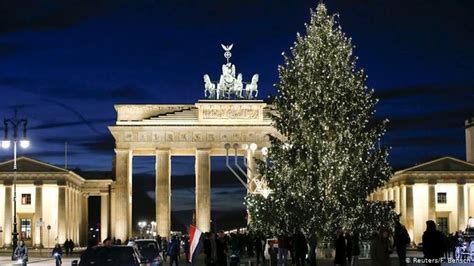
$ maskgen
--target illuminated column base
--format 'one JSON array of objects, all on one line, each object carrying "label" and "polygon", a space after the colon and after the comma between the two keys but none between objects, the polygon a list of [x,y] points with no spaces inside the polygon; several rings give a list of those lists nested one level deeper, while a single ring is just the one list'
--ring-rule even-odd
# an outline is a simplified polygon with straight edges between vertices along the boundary
[{"label": "illuminated column base", "polygon": [[116,149],[116,168],[115,166],[116,174],[116,180],[112,188],[113,192],[112,197],[112,206],[111,218],[113,226],[112,236],[123,241],[125,241],[132,234],[131,219],[131,211],[132,201],[131,197],[132,189],[132,154],[131,150],[123,149]]},{"label": "illuminated column base", "polygon": [[156,150],[156,155],[156,214],[157,232],[160,236],[169,238],[171,229],[171,154],[169,150]]},{"label": "illuminated column base", "polygon": [[100,241],[102,241],[106,239],[109,235],[108,228],[108,223],[109,203],[109,198],[108,194],[104,193],[105,194],[101,194],[100,199],[101,199],[100,224]]},{"label": "illuminated column base", "polygon": [[9,185],[5,185],[5,214],[4,219],[5,217],[4,224],[4,233],[3,231],[4,237],[4,246],[9,248],[12,244],[12,232],[13,214],[12,203],[13,205],[12,191],[12,187],[9,183]]},{"label": "illuminated column base", "polygon": [[211,188],[210,179],[210,150],[203,150],[199,149],[196,150],[195,163],[196,187],[196,227],[203,232],[210,232],[211,228],[210,222],[211,220],[211,196],[210,192]]}]

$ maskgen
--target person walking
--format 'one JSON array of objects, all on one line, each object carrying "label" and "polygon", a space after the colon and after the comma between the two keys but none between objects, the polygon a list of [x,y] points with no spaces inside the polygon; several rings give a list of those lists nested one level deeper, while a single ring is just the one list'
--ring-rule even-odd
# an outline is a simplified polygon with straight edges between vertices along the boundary
[{"label": "person walking", "polygon": [[286,265],[289,250],[290,246],[289,239],[286,235],[280,235],[278,238],[278,264],[281,265]]},{"label": "person walking", "polygon": [[75,244],[72,239],[69,239],[69,247],[70,255],[74,254],[73,253],[73,249],[74,251]]},{"label": "person walking", "polygon": [[409,235],[405,227],[398,221],[397,221],[395,225],[394,236],[394,246],[397,252],[399,263],[400,266],[405,266],[406,264],[406,248],[408,244],[410,244],[411,240]]},{"label": "person walking", "polygon": [[351,264],[352,254],[352,235],[351,231],[347,230],[344,234],[344,236],[346,247],[346,255],[345,253],[347,260],[347,265],[349,265]]},{"label": "person walking", "polygon": [[217,248],[217,255],[218,265],[228,266],[227,265],[228,245],[227,246],[226,236],[224,232],[222,231],[220,231],[216,240]]},{"label": "person walking", "polygon": [[334,264],[336,265],[345,266],[346,264],[346,254],[345,256],[346,248],[346,243],[344,237],[344,233],[342,229],[337,229],[336,233],[335,244],[335,253]]},{"label": "person walking", "polygon": [[302,232],[298,231],[293,235],[291,244],[294,250],[293,252],[294,256],[294,259],[296,266],[304,266],[305,264],[306,255],[308,252],[307,242],[306,238]]},{"label": "person walking", "polygon": [[263,241],[259,234],[254,238],[254,246],[256,257],[256,264],[257,266],[261,265],[260,262],[260,257],[262,260],[262,266],[265,262],[264,251]]},{"label": "person walking", "polygon": [[69,254],[69,241],[67,238],[63,245],[63,248],[64,246],[66,256],[70,255]]},{"label": "person walking", "polygon": [[373,266],[390,266],[390,255],[391,251],[388,236],[389,238],[389,231],[384,228],[380,229],[378,235],[376,232],[373,236],[371,242],[370,256],[371,256]]},{"label": "person walking", "polygon": [[[442,233],[436,229],[436,225],[434,221],[428,220],[426,223],[426,230],[422,237],[422,241],[424,258],[438,260],[443,257],[443,255],[445,248],[445,243],[444,238]],[[429,264],[432,265],[441,265],[440,261]]]},{"label": "person walking", "polygon": [[215,235],[214,233],[206,233],[207,236],[204,242],[204,252],[206,256],[205,259],[205,265],[208,266],[217,266],[218,259],[217,256],[217,244],[216,240]]},{"label": "person walking", "polygon": [[167,260],[168,243],[167,238],[165,237],[163,237],[161,241],[162,241],[162,251],[163,261],[166,262]]},{"label": "person walking", "polygon": [[177,266],[179,265],[178,256],[179,258],[180,247],[180,243],[176,235],[174,235],[171,240],[168,246],[167,254],[169,257],[169,265],[172,266],[174,265]]},{"label": "person walking", "polygon": [[352,233],[351,250],[351,256],[350,265],[353,266],[358,266],[359,262],[358,264],[360,253],[360,239],[359,234],[358,232],[354,232]]},{"label": "person walking", "polygon": [[310,266],[316,266],[316,255],[317,241],[317,237],[315,233],[314,233],[312,234],[311,234],[308,240],[309,251],[308,254]]},{"label": "person walking", "polygon": [[189,237],[185,236],[183,238],[183,249],[185,256],[186,261],[188,262],[189,260],[190,245],[189,244]]}]

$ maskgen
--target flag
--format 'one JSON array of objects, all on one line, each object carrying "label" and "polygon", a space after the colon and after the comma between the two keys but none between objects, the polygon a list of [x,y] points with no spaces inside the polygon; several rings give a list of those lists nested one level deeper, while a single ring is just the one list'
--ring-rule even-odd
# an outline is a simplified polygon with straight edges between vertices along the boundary
[{"label": "flag", "polygon": [[189,258],[189,262],[194,264],[198,255],[200,254],[203,245],[201,239],[202,232],[197,228],[193,225],[191,225],[190,228],[189,243],[190,251]]}]

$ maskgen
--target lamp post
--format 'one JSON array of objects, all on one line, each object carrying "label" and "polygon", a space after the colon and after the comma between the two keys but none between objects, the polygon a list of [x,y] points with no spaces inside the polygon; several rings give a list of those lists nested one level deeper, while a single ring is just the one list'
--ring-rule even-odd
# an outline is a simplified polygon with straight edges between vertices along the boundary
[{"label": "lamp post", "polygon": [[[12,240],[13,244],[12,259],[14,259],[14,252],[17,246],[18,242],[17,220],[16,203],[16,186],[17,156],[17,144],[19,141],[21,148],[29,148],[30,143],[27,139],[26,133],[27,121],[26,119],[18,119],[16,109],[15,111],[15,117],[8,119],[4,119],[4,138],[2,142],[2,148],[6,149],[10,148],[12,141],[13,143],[14,162],[13,169],[14,178],[13,181],[14,190],[13,201],[14,206],[13,217],[13,225]],[[23,126],[23,135],[21,139],[18,138],[18,130],[20,126]],[[12,130],[12,140],[9,139],[9,126]]]}]

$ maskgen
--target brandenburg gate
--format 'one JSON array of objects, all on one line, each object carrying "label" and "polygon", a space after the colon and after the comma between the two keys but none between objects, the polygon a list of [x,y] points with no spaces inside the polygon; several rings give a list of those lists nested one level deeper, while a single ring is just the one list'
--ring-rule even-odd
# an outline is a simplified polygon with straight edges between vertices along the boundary
[{"label": "brandenburg gate", "polygon": [[[171,156],[195,156],[196,200],[196,227],[205,232],[210,231],[210,211],[211,203],[210,192],[211,188],[210,183],[210,156],[226,156],[225,143],[231,143],[246,144],[255,143],[260,147],[269,146],[268,134],[274,134],[276,130],[272,127],[269,115],[270,107],[261,101],[211,101],[205,100],[192,105],[116,105],[117,117],[116,124],[109,127],[116,142],[116,158],[115,165],[116,181],[112,187],[111,212],[111,234],[117,238],[124,239],[132,234],[132,160],[134,156],[156,156],[156,211],[157,233],[162,236],[168,236],[171,228],[170,214],[171,208],[170,204],[171,178]],[[258,150],[254,155],[250,149],[245,150],[240,149],[237,154],[247,157],[249,168],[255,168],[254,156],[259,157]],[[247,175],[251,176],[253,171],[248,171]]]},{"label": "brandenburg gate", "polygon": [[[241,74],[235,77],[235,66],[229,62],[231,46],[223,46],[226,51],[227,63],[222,66],[223,73],[217,84],[212,83],[208,75],[204,75],[207,100],[201,100],[194,104],[188,105],[116,105],[117,119],[115,124],[109,127],[116,143],[115,175],[116,179],[111,192],[111,235],[123,240],[132,235],[132,160],[134,156],[154,156],[156,160],[156,213],[157,233],[162,236],[169,236],[171,227],[171,156],[195,156],[195,171],[196,197],[195,201],[196,225],[203,232],[210,232],[211,210],[211,156],[226,156],[230,143],[239,156],[246,156],[248,164],[247,174],[248,178],[256,173],[255,158],[261,157],[260,150],[243,149],[244,144],[254,143],[260,148],[270,145],[268,135],[277,133],[270,119],[271,107],[262,101],[253,99],[256,94],[258,74],[244,88]],[[255,185],[249,184],[247,189],[252,190]]]}]

